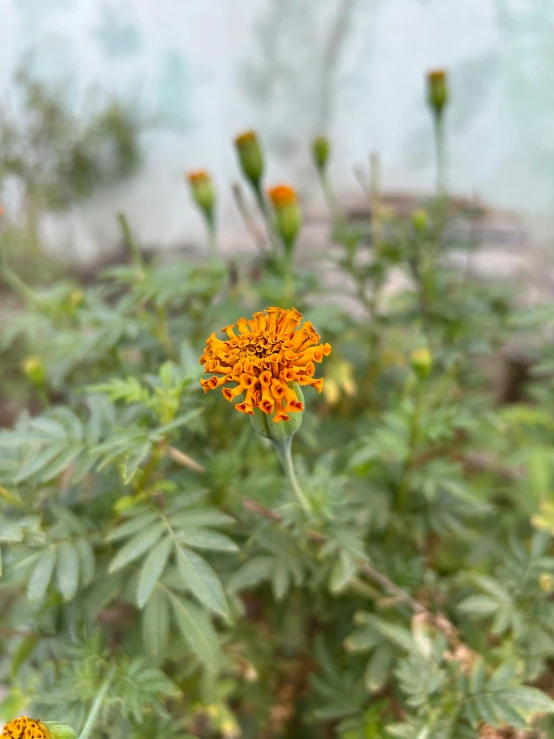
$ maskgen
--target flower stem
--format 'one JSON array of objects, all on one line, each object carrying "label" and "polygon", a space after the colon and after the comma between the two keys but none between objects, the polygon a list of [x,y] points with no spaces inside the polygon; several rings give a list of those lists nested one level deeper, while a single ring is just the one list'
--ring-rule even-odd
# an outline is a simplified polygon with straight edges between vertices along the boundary
[{"label": "flower stem", "polygon": [[284,471],[299,502],[304,511],[311,516],[311,508],[308,500],[299,483],[295,470],[291,452],[292,448],[292,435],[287,438],[279,441],[272,440],[273,445],[282,465]]},{"label": "flower stem", "polygon": [[102,706],[102,703],[111,685],[115,672],[115,667],[111,670],[96,696],[84,726],[80,734],[78,739],[88,739],[92,731]]},{"label": "flower stem", "polygon": [[436,157],[436,193],[438,198],[442,200],[446,193],[446,182],[445,184],[446,174],[445,147],[445,134],[444,119],[442,113],[435,114],[435,135]]}]

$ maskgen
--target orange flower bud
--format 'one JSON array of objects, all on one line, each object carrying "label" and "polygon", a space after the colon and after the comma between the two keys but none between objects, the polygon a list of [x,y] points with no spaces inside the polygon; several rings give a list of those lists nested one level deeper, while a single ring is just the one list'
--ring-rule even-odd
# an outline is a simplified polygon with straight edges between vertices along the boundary
[{"label": "orange flower bud", "polygon": [[284,243],[286,250],[291,251],[300,228],[301,222],[300,211],[298,205],[296,193],[294,189],[287,185],[279,185],[272,188],[268,189],[267,193],[274,210],[277,230]]},{"label": "orange flower bud", "polygon": [[235,143],[237,150],[242,171],[255,187],[259,188],[264,169],[263,152],[256,132],[252,131],[247,131],[235,137]]},{"label": "orange flower bud", "polygon": [[427,74],[427,84],[428,102],[437,117],[441,115],[448,101],[448,81],[447,72],[443,69],[430,70]]}]

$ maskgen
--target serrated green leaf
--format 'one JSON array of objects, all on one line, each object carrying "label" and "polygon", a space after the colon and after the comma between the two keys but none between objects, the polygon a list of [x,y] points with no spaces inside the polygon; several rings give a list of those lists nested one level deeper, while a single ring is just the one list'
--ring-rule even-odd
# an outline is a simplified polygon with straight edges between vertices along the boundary
[{"label": "serrated green leaf", "polygon": [[162,592],[155,592],[148,601],[144,609],[143,616],[143,636],[146,648],[149,654],[156,660],[161,661],[166,655],[169,636],[169,604],[167,596]]},{"label": "serrated green leaf", "polygon": [[179,546],[176,548],[178,568],[185,584],[200,602],[214,612],[224,616],[228,616],[228,609],[221,582],[209,564],[195,552]]},{"label": "serrated green leaf", "polygon": [[94,580],[95,570],[95,559],[93,549],[88,540],[81,538],[75,541],[75,547],[79,557],[80,570],[81,578],[81,582],[84,587],[88,586]]},{"label": "serrated green leaf", "polygon": [[67,601],[71,600],[74,596],[77,590],[79,579],[79,559],[78,554],[75,548],[70,542],[64,541],[58,545],[56,568],[56,586],[63,598]]},{"label": "serrated green leaf", "polygon": [[138,588],[137,599],[137,605],[142,609],[148,601],[165,567],[171,550],[172,544],[172,539],[168,536],[155,545],[146,558],[141,569]]},{"label": "serrated green leaf", "polygon": [[236,571],[229,581],[229,588],[238,591],[252,587],[269,578],[270,577],[271,569],[274,559],[272,556],[257,556],[250,559]]},{"label": "serrated green leaf", "polygon": [[220,654],[217,635],[207,615],[191,602],[171,595],[171,603],[177,624],[186,642],[190,648],[207,668],[215,672],[220,662]]},{"label": "serrated green leaf", "polygon": [[139,447],[130,451],[125,460],[123,476],[125,484],[127,484],[132,481],[141,463],[147,459],[152,450],[152,444],[150,441],[146,441]]},{"label": "serrated green leaf", "polygon": [[139,532],[122,547],[112,561],[109,567],[109,572],[113,573],[142,556],[151,546],[153,546],[162,535],[166,529],[163,523],[153,523],[144,531]]},{"label": "serrated green leaf", "polygon": [[147,511],[140,513],[134,511],[132,517],[128,518],[126,521],[119,525],[108,534],[105,539],[106,542],[116,541],[131,535],[146,528],[151,523],[159,519],[159,513],[156,511]]},{"label": "serrated green leaf", "polygon": [[458,608],[469,614],[482,615],[491,615],[501,607],[501,603],[486,595],[477,595],[473,596],[469,596],[458,604]]},{"label": "serrated green leaf", "polygon": [[234,552],[238,552],[239,548],[232,539],[218,532],[212,531],[208,529],[180,529],[177,533],[178,540],[191,547],[217,551]]},{"label": "serrated green leaf", "polygon": [[41,554],[31,576],[28,586],[27,594],[28,600],[32,603],[41,602],[44,598],[51,580],[56,562],[57,554],[57,548],[51,545]]}]

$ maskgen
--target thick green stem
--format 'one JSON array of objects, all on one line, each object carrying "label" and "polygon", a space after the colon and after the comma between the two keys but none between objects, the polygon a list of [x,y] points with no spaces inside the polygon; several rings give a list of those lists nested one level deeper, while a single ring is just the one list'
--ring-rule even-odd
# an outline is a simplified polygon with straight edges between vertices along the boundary
[{"label": "thick green stem", "polygon": [[282,441],[276,441],[272,440],[273,445],[282,465],[284,471],[299,502],[306,514],[311,515],[311,507],[307,498],[301,487],[295,472],[294,465],[292,458],[292,436]]},{"label": "thick green stem", "polygon": [[88,716],[85,724],[80,734],[78,739],[89,739],[90,736],[101,709],[103,701],[111,685],[115,672],[115,668],[112,668],[97,694]]}]

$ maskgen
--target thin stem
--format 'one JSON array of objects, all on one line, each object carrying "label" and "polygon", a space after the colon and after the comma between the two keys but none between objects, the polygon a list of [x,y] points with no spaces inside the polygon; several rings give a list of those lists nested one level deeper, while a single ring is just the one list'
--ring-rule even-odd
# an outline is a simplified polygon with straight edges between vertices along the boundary
[{"label": "thin stem", "polygon": [[134,262],[138,265],[143,265],[144,263],[141,252],[132,232],[127,218],[124,213],[119,213],[118,218],[122,231],[125,242],[131,253]]},{"label": "thin stem", "polygon": [[265,224],[269,243],[271,248],[278,249],[279,245],[274,232],[270,213],[259,182],[253,185],[253,187],[257,204]]},{"label": "thin stem", "polygon": [[210,252],[210,257],[214,258],[218,255],[217,232],[215,221],[213,214],[206,217],[208,234],[208,240]]},{"label": "thin stem", "polygon": [[88,716],[85,724],[78,738],[79,739],[89,739],[90,736],[101,709],[103,701],[112,683],[115,672],[115,667],[112,668],[102,686],[97,694]]},{"label": "thin stem", "polygon": [[237,182],[233,184],[232,189],[233,194],[237,207],[245,225],[260,253],[263,254],[267,252],[265,241],[262,233],[259,229],[245,200],[243,192],[239,183]]},{"label": "thin stem", "polygon": [[436,168],[436,193],[438,198],[442,200],[446,193],[446,172],[445,149],[445,135],[444,118],[442,112],[434,115],[435,125]]},{"label": "thin stem", "polygon": [[382,241],[381,204],[381,164],[379,154],[374,151],[370,156],[370,202],[371,224],[371,242],[375,251],[378,251]]},{"label": "thin stem", "polygon": [[272,440],[273,445],[279,458],[284,471],[299,502],[304,511],[311,516],[311,508],[308,500],[300,485],[296,474],[292,457],[292,435],[286,439],[282,441],[276,441]]},{"label": "thin stem", "polygon": [[410,420],[408,446],[408,452],[404,462],[403,469],[396,497],[396,507],[399,512],[403,512],[405,508],[409,492],[409,481],[410,473],[414,460],[416,447],[419,435],[419,419],[421,411],[422,399],[421,380],[417,380],[415,403]]}]

